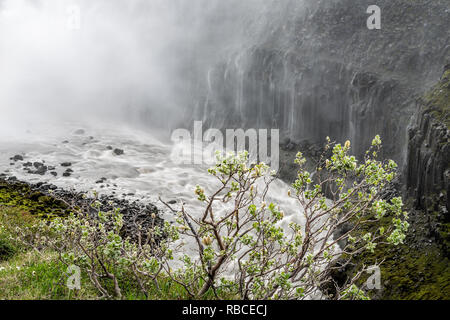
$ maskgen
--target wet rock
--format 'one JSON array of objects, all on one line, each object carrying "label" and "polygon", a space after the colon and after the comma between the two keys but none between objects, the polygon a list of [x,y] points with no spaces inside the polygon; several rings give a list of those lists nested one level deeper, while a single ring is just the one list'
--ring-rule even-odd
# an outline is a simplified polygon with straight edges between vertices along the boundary
[{"label": "wet rock", "polygon": [[35,162],[34,161],[33,166],[37,169],[44,166],[44,163],[39,162]]},{"label": "wet rock", "polygon": [[63,172],[62,176],[65,177],[70,177],[72,175],[73,171],[73,170],[69,168],[64,171],[66,172]]},{"label": "wet rock", "polygon": [[85,130],[83,129],[79,129],[75,131],[74,134],[77,135],[84,135],[85,134]]},{"label": "wet rock", "polygon": [[57,177],[58,173],[54,171],[53,171],[49,173],[55,177]]},{"label": "wet rock", "polygon": [[108,178],[103,177],[101,178],[97,181],[96,180],[96,184],[100,184],[105,182],[107,179]]},{"label": "wet rock", "polygon": [[68,167],[72,166],[72,163],[70,162],[65,162],[61,163],[61,166],[64,167]]},{"label": "wet rock", "polygon": [[[448,142],[450,138],[450,131],[444,123],[449,119],[444,117],[448,108],[448,97],[450,94],[450,79],[445,78],[450,74],[450,66],[446,66],[440,82],[426,95],[419,100],[417,109],[408,132],[409,137],[408,146],[406,175],[407,189],[409,196],[415,199],[415,207],[430,213],[437,211],[442,212],[435,204],[439,204],[444,208],[450,209],[450,200],[448,196],[450,188],[450,145]],[[448,88],[444,85],[449,84]]]},{"label": "wet rock", "polygon": [[118,155],[122,155],[124,154],[124,150],[116,148],[116,149],[113,150],[113,152],[114,154],[120,156]]},{"label": "wet rock", "polygon": [[113,150],[113,147],[111,146],[107,146],[106,149],[109,150]]},{"label": "wet rock", "polygon": [[47,171],[47,167],[45,166],[41,166],[37,168],[33,173],[34,174],[41,175],[45,175],[45,174]]},{"label": "wet rock", "polygon": [[11,158],[11,160],[16,161],[22,161],[24,160],[23,156],[19,155],[15,155],[15,156]]}]

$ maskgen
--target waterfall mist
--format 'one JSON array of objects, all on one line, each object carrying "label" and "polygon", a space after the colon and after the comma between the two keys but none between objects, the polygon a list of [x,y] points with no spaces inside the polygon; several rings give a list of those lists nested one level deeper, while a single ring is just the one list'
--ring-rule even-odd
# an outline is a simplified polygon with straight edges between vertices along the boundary
[{"label": "waterfall mist", "polygon": [[[49,122],[115,121],[120,123],[133,122],[150,127],[158,126],[168,128],[181,119],[194,99],[192,96],[207,78],[208,67],[217,63],[227,52],[243,46],[252,21],[260,22],[257,12],[267,11],[267,5],[261,6],[260,1],[178,0],[125,0],[117,1],[59,0],[0,0],[0,124],[3,132],[12,130],[17,133],[30,127]],[[70,8],[75,5],[80,9],[80,28],[75,30],[68,27]]]}]

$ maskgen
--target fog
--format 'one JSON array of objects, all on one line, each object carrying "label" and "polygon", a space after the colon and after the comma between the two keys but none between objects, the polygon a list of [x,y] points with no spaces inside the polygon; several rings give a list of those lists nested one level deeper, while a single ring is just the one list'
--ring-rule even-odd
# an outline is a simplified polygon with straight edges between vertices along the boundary
[{"label": "fog", "polygon": [[0,131],[25,130],[31,125],[48,123],[114,121],[124,123],[139,123],[144,126],[156,126],[168,128],[181,119],[195,99],[196,90],[206,81],[208,69],[229,52],[246,45],[251,22],[262,23],[257,15],[267,9],[267,5],[261,5],[260,1],[216,0],[78,0],[0,0]]}]

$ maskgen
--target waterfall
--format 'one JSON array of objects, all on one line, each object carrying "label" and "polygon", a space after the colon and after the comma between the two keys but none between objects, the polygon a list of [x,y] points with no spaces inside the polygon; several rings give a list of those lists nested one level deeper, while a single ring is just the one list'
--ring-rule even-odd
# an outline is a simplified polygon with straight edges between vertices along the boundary
[{"label": "waterfall", "polygon": [[[447,16],[440,1],[422,11],[421,4],[404,4],[400,1],[380,1],[384,7],[385,32],[379,34],[365,28],[367,0],[357,2],[346,0],[325,1],[307,0],[262,1],[254,0],[156,0],[106,1],[71,0],[53,1],[1,0],[0,5],[0,106],[2,130],[25,130],[30,122],[54,122],[75,119],[86,122],[114,121],[121,125],[165,129],[167,137],[173,128],[191,125],[194,120],[202,120],[214,128],[278,128],[284,136],[294,141],[309,140],[316,143],[328,136],[338,140],[352,139],[363,150],[373,134],[381,134],[395,158],[405,153],[392,146],[404,143],[406,138],[405,129],[413,107],[413,92],[424,88],[437,79],[449,49],[445,40],[449,35],[437,27]],[[408,6],[421,23],[407,22],[410,33],[399,33],[394,7]],[[79,29],[71,30],[67,25],[71,14],[67,9],[74,5],[79,7]]]}]

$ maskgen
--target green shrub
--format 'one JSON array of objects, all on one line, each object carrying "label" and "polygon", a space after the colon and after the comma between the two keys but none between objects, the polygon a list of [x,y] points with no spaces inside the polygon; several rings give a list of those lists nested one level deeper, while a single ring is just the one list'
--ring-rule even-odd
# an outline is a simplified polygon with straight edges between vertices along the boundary
[{"label": "green shrub", "polygon": [[[381,140],[377,135],[361,163],[349,154],[350,142],[341,145],[328,142],[324,153],[315,170],[315,177],[304,168],[305,160],[300,152],[297,157],[298,177],[288,194],[298,205],[297,216],[299,220],[284,224],[285,216],[277,204],[267,202],[267,192],[275,178],[264,163],[249,164],[247,152],[236,155],[217,155],[217,164],[208,171],[219,182],[219,187],[208,195],[200,185],[193,191],[205,210],[194,215],[183,206],[176,208],[165,204],[179,216],[175,224],[165,223],[164,227],[154,225],[146,230],[138,225],[137,240],[122,237],[123,218],[117,210],[102,213],[99,202],[94,201],[88,213],[76,207],[68,218],[55,218],[50,222],[42,221],[36,225],[20,228],[18,237],[36,249],[48,248],[57,253],[62,266],[76,265],[87,275],[100,298],[133,299],[162,297],[180,299],[307,299],[321,295],[320,288],[333,282],[331,272],[336,262],[344,258],[348,264],[353,256],[362,252],[373,253],[377,245],[381,243],[397,246],[403,243],[408,225],[401,198],[384,199],[385,187],[395,178],[397,165],[392,161],[378,161],[377,156],[381,147]],[[343,284],[335,288],[334,299],[367,299],[364,291],[354,285],[365,270],[358,270]],[[194,239],[196,246],[195,255],[175,259],[174,250],[183,250],[183,244],[178,241],[181,235]],[[376,226],[375,232],[367,232],[367,225]],[[92,208],[97,211],[96,217],[91,214]],[[344,248],[338,248],[338,241]]]},{"label": "green shrub", "polygon": [[0,236],[0,262],[5,261],[12,257],[17,251],[16,247],[11,244],[11,242],[4,238]]}]

